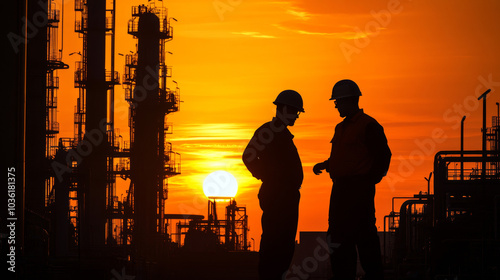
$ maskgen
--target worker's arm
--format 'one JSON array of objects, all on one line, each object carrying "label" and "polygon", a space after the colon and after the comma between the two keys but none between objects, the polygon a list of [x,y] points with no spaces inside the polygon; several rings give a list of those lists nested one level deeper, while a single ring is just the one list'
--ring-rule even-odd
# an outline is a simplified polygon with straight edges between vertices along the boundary
[{"label": "worker's arm", "polygon": [[245,165],[250,172],[251,172],[252,176],[260,180],[262,179],[263,175],[262,167],[263,165],[262,160],[260,156],[259,147],[261,146],[257,145],[259,144],[253,141],[256,141],[256,136],[254,135],[245,149],[242,156],[242,159]]},{"label": "worker's arm", "polygon": [[366,144],[370,153],[374,160],[372,167],[369,173],[371,177],[375,184],[381,181],[383,177],[387,174],[389,167],[392,154],[388,145],[387,139],[384,133],[383,127],[377,123],[372,123],[367,126],[366,133]]}]

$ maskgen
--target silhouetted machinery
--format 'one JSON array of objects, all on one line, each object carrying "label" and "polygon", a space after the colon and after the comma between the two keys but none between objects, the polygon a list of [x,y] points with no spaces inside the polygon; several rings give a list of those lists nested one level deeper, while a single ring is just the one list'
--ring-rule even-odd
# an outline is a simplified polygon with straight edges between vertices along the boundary
[{"label": "silhouetted machinery", "polygon": [[226,208],[225,219],[218,219],[216,208],[216,200],[211,198],[208,202],[209,215],[207,220],[195,220],[187,225],[177,225],[181,233],[183,228],[187,228],[184,246],[187,250],[196,251],[198,246],[204,237],[208,237],[210,241],[205,243],[212,247],[209,249],[216,250],[243,251],[248,250],[247,231],[248,233],[248,217],[246,213],[246,207],[237,206],[236,201],[232,198]]},{"label": "silhouetted machinery", "polygon": [[[499,157],[500,147],[500,117],[494,116],[491,128],[487,128],[483,121],[483,149],[476,151],[441,151],[436,154],[434,160],[434,193],[421,193],[403,202],[398,212],[392,211],[384,220],[385,241],[383,248],[386,264],[394,270],[395,279],[500,279],[500,161]],[[489,142],[489,148],[485,146]]]},{"label": "silhouetted machinery", "polygon": [[208,203],[208,215],[205,221],[201,215],[166,214],[167,225],[173,226],[173,220],[179,220],[175,225],[175,231],[171,228],[170,233],[173,243],[187,252],[198,252],[203,251],[207,252],[222,251],[248,251],[249,247],[248,238],[248,218],[245,206],[238,206],[236,202],[233,198],[228,198],[229,202],[225,209],[225,218],[219,219],[217,213],[217,199],[213,198],[209,198]]}]

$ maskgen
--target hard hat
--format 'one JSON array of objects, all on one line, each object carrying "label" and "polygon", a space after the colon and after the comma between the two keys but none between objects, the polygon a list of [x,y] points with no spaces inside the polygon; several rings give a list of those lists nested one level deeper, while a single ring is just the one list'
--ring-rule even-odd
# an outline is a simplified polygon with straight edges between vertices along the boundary
[{"label": "hard hat", "polygon": [[357,84],[353,81],[348,79],[344,79],[337,82],[334,86],[332,90],[332,95],[330,99],[331,100],[333,100],[346,97],[356,96],[360,96],[362,95],[360,90]]},{"label": "hard hat", "polygon": [[273,104],[278,105],[278,104],[287,105],[293,107],[297,109],[301,112],[305,112],[303,106],[303,100],[300,94],[297,92],[293,90],[283,90],[285,91],[280,92]]}]

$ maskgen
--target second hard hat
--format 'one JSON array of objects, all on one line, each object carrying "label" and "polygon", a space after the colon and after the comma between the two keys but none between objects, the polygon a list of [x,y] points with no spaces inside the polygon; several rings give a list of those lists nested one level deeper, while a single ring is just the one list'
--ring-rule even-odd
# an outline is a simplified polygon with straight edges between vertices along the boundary
[{"label": "second hard hat", "polygon": [[281,92],[280,92],[276,99],[273,103],[276,105],[280,104],[289,106],[293,107],[297,109],[301,112],[305,112],[303,106],[303,100],[300,94],[297,92],[293,90],[285,90]]},{"label": "second hard hat", "polygon": [[332,95],[330,99],[331,100],[339,99],[340,98],[356,96],[360,96],[362,95],[360,90],[357,84],[353,81],[348,79],[344,79],[337,82],[334,86],[332,90]]}]

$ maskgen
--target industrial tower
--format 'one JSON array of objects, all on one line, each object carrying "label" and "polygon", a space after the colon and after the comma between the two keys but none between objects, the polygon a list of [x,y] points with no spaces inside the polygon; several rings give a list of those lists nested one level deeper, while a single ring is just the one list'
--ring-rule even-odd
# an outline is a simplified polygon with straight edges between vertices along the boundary
[{"label": "industrial tower", "polygon": [[[112,173],[113,159],[113,151],[117,150],[114,129],[114,86],[120,83],[118,72],[114,71],[115,12],[115,1],[75,0],[75,12],[81,16],[75,18],[75,31],[82,37],[83,44],[81,59],[75,66],[75,87],[79,89],[79,95],[75,109],[75,136],[69,144],[76,153],[75,163],[75,173],[72,180],[71,195],[70,199],[76,200],[76,204],[71,205],[71,218],[74,222],[80,254],[84,256],[95,256],[104,251],[104,245],[112,243],[110,228],[112,227],[109,210],[112,206],[115,187],[115,178]],[[106,45],[106,36],[110,36],[110,44]],[[106,54],[110,54],[110,59],[106,60]],[[110,65],[105,64],[110,60]]]},{"label": "industrial tower", "polygon": [[167,142],[166,135],[172,132],[172,127],[166,120],[168,114],[178,111],[180,103],[180,91],[175,80],[176,87],[172,89],[168,87],[168,80],[171,76],[171,68],[166,65],[165,60],[166,51],[165,44],[173,38],[173,29],[170,24],[166,7],[156,7],[155,2],[151,2],[148,6],[143,5],[132,7],[132,18],[128,24],[128,33],[138,39],[136,53],[127,55],[124,78],[125,96],[130,105],[130,174],[131,184],[128,192],[129,196],[124,203],[125,209],[129,206],[133,213],[133,223],[130,222],[130,217],[125,217],[122,232],[124,240],[132,240],[135,256],[141,260],[153,258],[159,255],[165,247],[167,239],[165,228],[164,205],[168,195],[168,178],[180,174],[180,155],[172,150],[172,144]]},{"label": "industrial tower", "polygon": [[[75,21],[75,31],[80,34],[83,44],[80,61],[76,62],[75,87],[80,90],[75,109],[75,135],[73,139],[63,139],[65,146],[70,147],[72,173],[68,199],[74,201],[69,207],[71,224],[75,227],[74,235],[82,256],[94,256],[103,252],[111,254],[119,252],[135,259],[154,258],[159,254],[166,240],[165,235],[164,203],[167,198],[168,178],[180,173],[180,155],[172,150],[172,144],[166,142],[166,134],[171,133],[171,124],[166,122],[166,116],[179,110],[180,90],[177,86],[173,89],[167,88],[167,79],[171,77],[171,68],[165,65],[165,43],[172,39],[173,30],[165,8],[155,6],[155,2],[132,8],[132,18],[128,25],[128,33],[139,39],[137,52],[127,56],[123,84],[126,99],[130,104],[129,116],[130,144],[125,140],[121,147],[114,124],[114,86],[120,84],[118,72],[114,70],[115,42],[115,4],[92,0],[76,0],[74,9],[81,17]],[[132,180],[126,198],[119,202],[116,193],[116,176]],[[106,45],[106,36],[110,36],[110,44]]]}]

